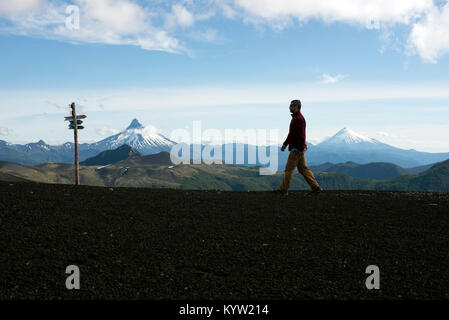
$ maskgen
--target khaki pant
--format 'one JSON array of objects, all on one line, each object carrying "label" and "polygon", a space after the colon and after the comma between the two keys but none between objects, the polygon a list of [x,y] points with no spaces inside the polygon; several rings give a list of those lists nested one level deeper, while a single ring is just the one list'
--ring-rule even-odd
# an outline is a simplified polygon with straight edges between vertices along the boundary
[{"label": "khaki pant", "polygon": [[305,151],[300,151],[292,150],[289,155],[284,174],[284,179],[279,188],[279,189],[283,191],[287,191],[291,184],[294,173],[296,167],[301,175],[302,174],[312,190],[316,189],[316,188],[320,187],[314,176],[312,172],[308,167],[305,160]]}]

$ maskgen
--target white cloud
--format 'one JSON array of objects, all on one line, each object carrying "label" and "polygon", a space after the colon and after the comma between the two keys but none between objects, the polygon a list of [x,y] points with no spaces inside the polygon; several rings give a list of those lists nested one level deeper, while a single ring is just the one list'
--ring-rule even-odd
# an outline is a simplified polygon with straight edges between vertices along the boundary
[{"label": "white cloud", "polygon": [[321,82],[325,84],[334,84],[338,82],[343,79],[347,78],[348,77],[347,75],[343,75],[339,74],[335,76],[332,76],[328,74],[323,74],[321,78],[322,78],[322,80]]},{"label": "white cloud", "polygon": [[[436,63],[438,59],[445,54],[449,53],[449,0],[349,0],[279,0],[275,1],[269,0],[233,0],[232,17],[238,16],[245,21],[257,24],[267,24],[276,29],[283,29],[293,21],[304,23],[310,20],[320,20],[327,23],[340,22],[359,26],[369,29],[381,30],[381,40],[386,40],[397,51],[402,51],[403,46],[401,39],[394,37],[391,31],[392,27],[399,24],[409,26],[411,30],[406,46],[407,54],[418,54],[425,62]],[[385,44],[380,49],[381,54],[386,49]]]},{"label": "white cloud", "polygon": [[[33,11],[18,9],[13,11],[0,7],[0,12],[10,23],[1,27],[0,33],[27,35],[67,41],[77,43],[99,43],[121,45],[135,45],[147,50],[157,50],[178,53],[187,51],[180,42],[167,31],[153,25],[152,18],[156,15],[156,11],[151,11],[149,7],[144,7],[131,0],[74,0],[70,2],[60,1],[56,3],[51,3],[35,0],[16,1],[20,3],[30,2],[30,4],[19,8],[37,8]],[[65,11],[68,5],[75,5],[79,7],[80,17],[80,28],[71,30],[66,27],[66,20],[68,15]],[[41,3],[38,7],[32,3]],[[185,17],[182,23],[188,23]]]},{"label": "white cloud", "polygon": [[425,62],[436,63],[437,59],[444,54],[449,52],[449,1],[442,8],[434,7],[429,13],[424,20],[414,24],[409,39],[410,50],[417,52]]},{"label": "white cloud", "polygon": [[189,28],[194,27],[197,22],[201,22],[206,21],[212,18],[216,13],[216,7],[212,8],[209,6],[204,6],[196,5],[190,1],[183,1],[184,5],[180,4],[175,4],[171,6],[171,11],[167,13],[163,14],[165,21],[165,27],[169,30],[175,31],[178,28],[185,29]]},{"label": "white cloud", "polygon": [[[323,21],[327,23],[340,22],[356,25],[370,29],[381,30],[381,39],[387,37],[389,44],[393,46],[396,51],[400,50],[398,46],[401,42],[398,38],[393,38],[390,28],[395,25],[400,24],[410,26],[411,30],[408,41],[407,50],[409,54],[417,54],[426,62],[436,63],[438,58],[449,52],[449,1],[443,1],[445,5],[441,6],[442,1],[430,0],[372,0],[368,1],[360,0],[317,0],[235,0],[234,11],[240,12],[240,17],[245,21],[258,24],[263,23],[271,25],[275,29],[283,29],[292,21],[296,20],[301,23],[314,19]],[[385,52],[385,44],[379,51]],[[333,83],[331,79],[328,83]]]},{"label": "white cloud", "polygon": [[105,127],[100,128],[96,128],[95,131],[97,134],[104,137],[104,136],[108,136],[116,134],[120,131],[112,128],[110,128],[105,126]]},{"label": "white cloud", "polygon": [[354,23],[372,28],[373,24],[381,23],[393,24],[398,23],[407,24],[411,21],[421,16],[431,9],[434,5],[433,0],[372,0],[368,1],[362,0],[322,0],[318,1],[314,0],[235,0],[236,5],[245,11],[249,16],[249,20],[256,21],[276,22],[291,18],[294,18],[300,21],[307,21],[310,19],[319,19],[326,22],[337,22]]},{"label": "white cloud", "polygon": [[174,25],[178,25],[182,27],[189,27],[194,25],[195,21],[195,19],[193,15],[184,7],[181,5],[177,4],[172,6],[172,13],[168,16],[169,18],[169,24]]},{"label": "white cloud", "polygon": [[12,130],[6,127],[0,127],[0,136],[7,136],[11,134],[12,132]]},{"label": "white cloud", "polygon": [[[392,27],[399,24],[410,27],[410,34],[408,38],[408,54],[418,54],[424,61],[435,63],[439,57],[449,52],[449,2],[445,1],[443,7],[440,0],[319,0],[210,0],[199,2],[188,0],[179,0],[167,3],[161,0],[140,1],[136,0],[59,0],[55,1],[41,0],[1,0],[0,5],[0,18],[9,22],[0,24],[0,33],[26,35],[78,43],[97,43],[138,46],[146,50],[157,50],[175,53],[191,53],[179,39],[186,35],[187,39],[212,42],[216,42],[216,34],[211,26],[201,27],[198,31],[190,29],[219,14],[228,19],[239,19],[259,25],[266,24],[277,30],[281,30],[295,21],[301,24],[315,19],[327,23],[339,22],[366,28],[379,30],[381,40],[384,44],[379,51],[384,52],[387,46],[394,46],[394,50],[401,51],[408,36],[402,40],[395,37]],[[65,11],[68,5],[77,5],[80,10],[80,29],[70,30],[65,26],[67,15]]]},{"label": "white cloud", "polygon": [[19,15],[33,11],[37,10],[43,6],[45,1],[43,0],[20,0],[10,1],[2,0],[0,3],[0,16],[6,16]]},{"label": "white cloud", "polygon": [[[304,23],[310,20],[320,20],[328,23],[341,22],[381,31],[381,40],[386,40],[398,52],[404,47],[401,40],[392,36],[390,29],[395,25],[401,24],[412,27],[407,46],[408,53],[417,54],[426,62],[436,63],[438,58],[449,52],[449,1],[444,1],[445,5],[440,7],[442,1],[434,0],[372,0],[368,1],[362,0],[279,0],[275,1],[269,0],[234,0],[234,5],[232,9],[232,19],[238,14],[240,18],[247,22],[258,24],[267,24],[278,30],[284,28],[296,20],[300,23]],[[380,49],[381,53],[386,50],[385,43]],[[227,16],[226,12],[222,15]]]},{"label": "white cloud", "polygon": [[382,131],[378,132],[377,131],[377,135],[384,136],[382,137],[387,137],[390,135],[386,132]]},{"label": "white cloud", "polygon": [[120,34],[129,34],[138,33],[143,30],[144,30],[148,21],[148,13],[141,7],[135,3],[124,0],[77,0],[77,3],[81,6],[82,10],[83,21],[85,20],[92,24],[97,22],[112,32],[116,32]]}]

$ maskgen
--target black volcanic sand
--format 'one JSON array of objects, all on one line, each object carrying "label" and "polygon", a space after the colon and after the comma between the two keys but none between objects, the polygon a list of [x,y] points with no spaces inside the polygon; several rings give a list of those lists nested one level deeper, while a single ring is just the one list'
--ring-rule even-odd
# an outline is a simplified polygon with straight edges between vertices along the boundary
[{"label": "black volcanic sand", "polygon": [[[25,183],[10,183],[0,182],[0,299],[289,299],[449,298],[449,193],[348,191],[329,191],[311,197],[304,191],[290,192],[288,196],[265,192],[184,191],[159,189],[115,188]],[[72,264],[79,266],[81,273],[81,290],[67,290],[65,268]],[[367,265],[377,265],[380,269],[380,290],[367,290],[365,285]]]}]

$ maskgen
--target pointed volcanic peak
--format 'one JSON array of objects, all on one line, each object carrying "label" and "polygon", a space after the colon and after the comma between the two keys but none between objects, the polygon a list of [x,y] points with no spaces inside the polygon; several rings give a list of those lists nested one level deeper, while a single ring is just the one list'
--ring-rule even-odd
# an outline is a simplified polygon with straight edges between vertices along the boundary
[{"label": "pointed volcanic peak", "polygon": [[170,151],[172,147],[175,143],[158,132],[157,128],[150,125],[145,127],[135,118],[127,128],[127,129],[115,135],[109,137],[93,144],[94,147],[102,148],[104,150],[110,150],[115,149],[125,144],[126,144],[145,155],[153,154],[165,151]]},{"label": "pointed volcanic peak", "polygon": [[388,149],[394,149],[394,148],[375,139],[364,136],[354,131],[349,128],[345,127],[339,131],[333,136],[323,141],[316,146],[317,150],[330,151],[334,151],[338,150],[342,151],[347,150],[355,151],[359,150]]},{"label": "pointed volcanic peak", "polygon": [[321,144],[343,144],[347,145],[363,143],[370,143],[377,144],[378,142],[377,140],[370,138],[364,136],[354,131],[349,128],[345,127],[339,131],[333,136],[323,141]]},{"label": "pointed volcanic peak", "polygon": [[143,129],[144,127],[137,119],[133,119],[133,120],[129,126],[128,126],[126,130],[139,129]]}]

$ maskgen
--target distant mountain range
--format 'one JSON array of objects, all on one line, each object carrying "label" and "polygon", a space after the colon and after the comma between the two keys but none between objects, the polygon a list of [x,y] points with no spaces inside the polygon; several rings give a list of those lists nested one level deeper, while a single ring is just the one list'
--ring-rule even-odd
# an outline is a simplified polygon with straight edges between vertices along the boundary
[{"label": "distant mountain range", "polygon": [[[94,165],[80,167],[81,184],[117,187],[121,186],[136,187],[165,187],[187,189],[253,190],[268,190],[277,188],[283,177],[282,171],[270,176],[260,176],[257,167],[213,164],[173,165],[169,152],[163,152],[156,154],[143,156],[135,152],[128,146],[123,146],[114,150],[101,153],[98,157],[91,158],[89,162]],[[326,164],[316,167],[312,167],[319,182],[325,189],[407,190],[434,191],[449,191],[449,160],[436,164],[417,175],[407,174],[406,170],[393,164],[383,163],[374,163],[363,165],[353,163],[337,164]],[[27,166],[10,162],[0,162],[0,181],[20,182],[29,181],[52,183],[73,183],[73,164],[57,163],[49,163],[32,166]],[[293,178],[292,189],[309,189],[301,175],[297,174]],[[117,158],[125,158],[117,162]]]},{"label": "distant mountain range", "polygon": [[374,162],[386,162],[393,163],[404,168],[408,168],[431,164],[449,159],[449,153],[434,153],[420,152],[412,149],[408,150],[397,148],[381,142],[375,139],[365,137],[355,132],[348,128],[344,128],[333,136],[314,146],[307,153],[307,159],[310,164],[321,164],[326,162],[339,163],[351,161],[362,164]]},{"label": "distant mountain range", "polygon": [[[73,163],[74,155],[74,143],[69,142],[56,146],[52,146],[47,144],[42,140],[36,143],[29,143],[24,145],[16,144],[11,144],[5,141],[0,140],[0,161],[10,161],[28,165],[32,165],[49,162],[54,162]],[[79,145],[79,149],[80,161],[96,155],[103,150],[92,148],[90,144],[84,143]]]},{"label": "distant mountain range", "polygon": [[[380,162],[391,163],[404,168],[410,168],[429,165],[449,159],[449,153],[434,153],[420,152],[412,149],[407,150],[394,147],[371,138],[365,137],[348,128],[344,128],[333,136],[316,145],[308,143],[309,148],[306,153],[306,159],[309,165],[318,165],[329,162],[336,163],[354,162],[361,164],[366,164],[374,162]],[[158,133],[156,128],[152,126],[144,126],[135,118],[124,131],[91,144],[84,143],[79,145],[80,162],[97,155],[101,152],[115,149],[126,144],[144,155],[155,154],[164,151],[169,152],[176,143]],[[0,161],[10,161],[28,165],[51,162],[73,163],[73,143],[68,142],[58,146],[51,146],[41,140],[36,143],[30,143],[23,145],[13,144],[0,140]],[[244,159],[242,164],[247,166],[262,165],[258,158],[255,164],[248,160],[248,151],[252,151],[257,155],[260,147],[252,145],[235,143],[231,146],[234,153],[232,162],[236,165],[238,157]],[[278,170],[283,170],[288,157],[288,152],[280,152],[279,146],[274,146],[278,152]],[[210,156],[209,158],[215,157],[224,161],[227,155],[225,151],[227,144],[222,146],[223,154]],[[195,148],[192,144],[190,147],[192,159],[199,156],[193,152]],[[198,150],[203,150],[207,147],[202,144]]]},{"label": "distant mountain range", "polygon": [[[154,154],[163,151],[169,152],[174,143],[162,135],[157,133],[155,127],[151,126],[143,127],[136,118],[124,131],[94,143],[89,144],[85,143],[79,144],[79,158],[81,162],[89,158],[98,155],[101,151],[112,150],[126,144],[130,146],[143,154]],[[0,140],[0,161],[10,161],[28,165],[33,165],[43,163],[52,162],[73,163],[74,159],[74,143],[69,142],[56,146],[48,145],[42,140],[36,143],[30,143],[23,145],[17,144],[13,144]]]},{"label": "distant mountain range", "polygon": [[[412,149],[408,150],[397,148],[381,142],[375,139],[369,138],[355,132],[348,128],[343,128],[333,136],[316,145],[308,142],[308,149],[306,152],[306,160],[309,165],[319,165],[325,163],[337,163],[354,162],[360,164],[366,164],[375,162],[382,163],[391,163],[404,168],[417,168],[414,173],[418,173],[422,171],[418,167],[428,168],[427,166],[449,159],[449,153],[434,153],[420,152]],[[235,143],[231,147],[233,151],[235,164],[237,150],[243,150],[244,165],[250,165],[248,159],[248,151],[251,151],[258,156],[260,147],[252,145]],[[284,170],[289,155],[289,151],[281,152],[279,146],[276,146],[278,154],[278,170]],[[226,158],[225,146],[230,146],[227,144],[222,146],[223,152],[222,160]],[[257,157],[256,165],[264,166]],[[269,157],[270,151],[267,147],[266,153]],[[191,154],[193,154],[193,149],[191,146]],[[261,150],[262,155],[266,150]]]}]

